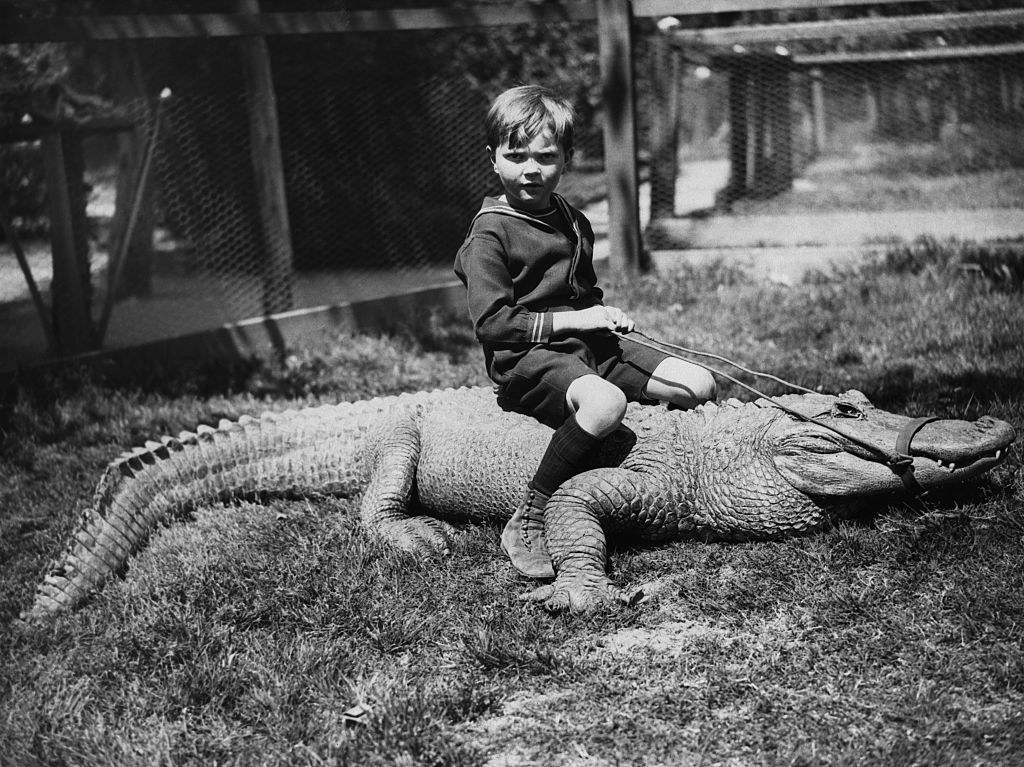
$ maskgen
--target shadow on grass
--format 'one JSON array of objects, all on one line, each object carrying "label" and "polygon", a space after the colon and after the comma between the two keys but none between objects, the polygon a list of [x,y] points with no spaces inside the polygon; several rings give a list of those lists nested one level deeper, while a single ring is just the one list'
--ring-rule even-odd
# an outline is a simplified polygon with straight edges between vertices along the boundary
[{"label": "shadow on grass", "polygon": [[900,364],[885,369],[876,382],[865,387],[864,392],[877,407],[902,413],[912,405],[928,410],[917,414],[933,414],[972,420],[986,414],[1002,403],[1016,400],[1020,395],[1021,382],[1019,373],[1008,371],[974,370],[954,374],[942,373],[928,373],[921,376],[911,364]]}]

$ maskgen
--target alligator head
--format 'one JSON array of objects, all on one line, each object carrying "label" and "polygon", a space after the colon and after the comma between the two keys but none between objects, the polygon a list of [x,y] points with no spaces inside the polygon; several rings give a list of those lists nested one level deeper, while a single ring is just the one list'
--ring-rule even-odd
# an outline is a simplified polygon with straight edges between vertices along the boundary
[{"label": "alligator head", "polygon": [[825,501],[904,493],[917,494],[936,488],[958,484],[986,472],[1002,461],[1016,436],[1011,424],[986,416],[974,421],[911,418],[878,409],[859,391],[852,390],[840,395],[788,395],[769,400],[759,400],[757,404],[770,409],[776,401],[814,422],[793,417],[774,419],[769,435],[775,446],[774,465],[787,482],[802,493]]}]

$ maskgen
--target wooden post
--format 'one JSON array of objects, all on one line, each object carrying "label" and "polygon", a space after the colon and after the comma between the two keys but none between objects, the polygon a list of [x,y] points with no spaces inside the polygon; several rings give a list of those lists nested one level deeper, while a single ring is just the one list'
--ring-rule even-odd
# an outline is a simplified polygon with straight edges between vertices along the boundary
[{"label": "wooden post", "polygon": [[823,152],[827,141],[826,113],[823,86],[823,74],[820,68],[815,67],[810,71],[811,87],[813,142],[814,155],[819,155]]},{"label": "wooden post", "polygon": [[678,167],[677,152],[678,148],[679,74],[679,54],[665,34],[656,33],[650,42],[650,77],[652,85],[650,124],[651,163],[650,167],[651,199],[651,220],[674,217],[675,212],[675,193]]},{"label": "wooden post", "polygon": [[680,110],[682,114],[689,115],[691,123],[690,141],[698,147],[703,146],[709,139],[714,131],[710,123],[710,79],[695,79],[691,78],[687,81],[688,85],[685,89],[681,99]]},{"label": "wooden post", "polygon": [[1000,105],[1000,114],[1004,117],[1011,113],[1011,101],[1010,84],[1004,59],[1000,59],[997,65],[998,66]]},{"label": "wooden post", "polygon": [[91,291],[84,191],[82,174],[84,165],[79,136],[53,128],[44,132],[42,138],[43,161],[50,221],[53,268],[51,290],[54,333],[58,353],[72,354],[92,350],[94,343],[90,306]]},{"label": "wooden post", "polygon": [[768,75],[766,79],[773,102],[768,111],[771,160],[769,164],[771,177],[767,194],[774,195],[792,188],[794,174],[793,163],[793,116],[791,106],[791,86],[790,71],[787,58],[780,57],[767,65]]},{"label": "wooden post", "polygon": [[[264,256],[263,287],[263,308],[265,315],[288,310],[293,307],[293,256],[280,143],[276,100],[266,39],[261,36],[243,38],[241,44],[249,113],[250,145],[256,190],[263,231]],[[259,0],[238,0],[238,10],[243,13],[259,14]]]},{"label": "wooden post", "polygon": [[752,107],[752,118],[750,122],[751,141],[749,150],[751,154],[748,178],[748,188],[754,196],[767,196],[770,187],[769,146],[769,132],[770,128],[768,103],[770,75],[762,61],[755,59],[750,62],[750,74],[748,81],[750,91],[748,99]]},{"label": "wooden post", "polygon": [[729,180],[726,187],[718,194],[718,201],[727,206],[747,193],[750,177],[750,160],[749,145],[750,113],[748,79],[748,69],[744,60],[739,56],[728,59],[729,75],[728,109],[729,113],[729,159],[730,163]]},{"label": "wooden post", "polygon": [[604,110],[604,139],[605,169],[608,187],[610,260],[613,268],[626,273],[636,273],[643,267],[641,258],[636,139],[636,118],[632,56],[632,14],[630,0],[597,0],[601,79]]},{"label": "wooden post", "polygon": [[[111,222],[108,252],[112,255],[123,251],[122,242],[127,229],[129,215],[136,193],[133,185],[138,181],[142,159],[143,147],[146,143],[144,127],[118,133],[118,167],[114,214]],[[151,295],[152,289],[153,239],[156,221],[152,196],[139,203],[137,218],[130,242],[124,250],[126,261],[121,267],[122,275],[116,298]],[[124,40],[111,47],[108,69],[115,90],[121,100],[144,98],[146,93],[137,42],[132,40]],[[108,291],[114,287],[108,284]]]},{"label": "wooden post", "polygon": [[874,74],[870,72],[867,76],[864,82],[866,121],[870,137],[875,137],[878,131],[879,111],[877,87],[877,83]]}]

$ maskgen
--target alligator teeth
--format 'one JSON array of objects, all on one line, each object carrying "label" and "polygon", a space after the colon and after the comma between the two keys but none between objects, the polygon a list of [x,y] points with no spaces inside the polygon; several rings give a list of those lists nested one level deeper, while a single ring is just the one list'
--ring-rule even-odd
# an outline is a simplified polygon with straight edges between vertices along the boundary
[{"label": "alligator teeth", "polygon": [[1002,457],[1002,449],[998,449],[995,453],[995,459],[998,460]]}]

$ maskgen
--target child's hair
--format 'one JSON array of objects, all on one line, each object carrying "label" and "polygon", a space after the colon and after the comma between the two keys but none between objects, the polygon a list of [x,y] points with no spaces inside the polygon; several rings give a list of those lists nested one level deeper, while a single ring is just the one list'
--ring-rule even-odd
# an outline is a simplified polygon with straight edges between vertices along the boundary
[{"label": "child's hair", "polygon": [[488,112],[485,123],[488,146],[495,150],[507,139],[510,147],[518,148],[528,143],[547,128],[551,129],[559,146],[567,153],[573,150],[575,113],[571,104],[547,88],[536,85],[523,85],[506,90],[493,101]]}]

